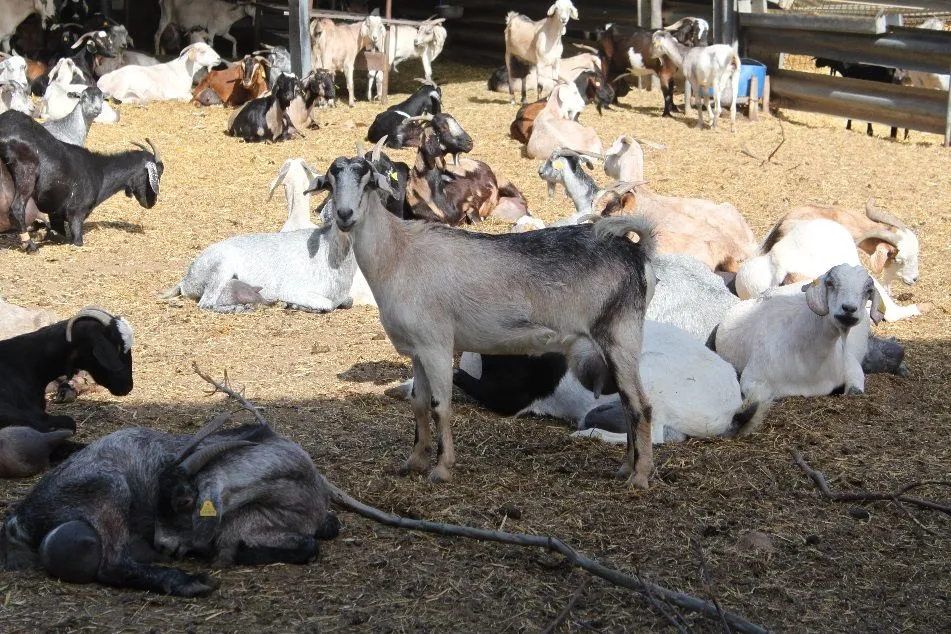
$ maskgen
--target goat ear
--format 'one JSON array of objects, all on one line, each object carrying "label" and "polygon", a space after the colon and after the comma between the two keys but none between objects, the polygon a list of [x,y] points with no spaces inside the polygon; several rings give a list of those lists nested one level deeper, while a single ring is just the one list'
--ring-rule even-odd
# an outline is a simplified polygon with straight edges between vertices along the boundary
[{"label": "goat ear", "polygon": [[317,174],[311,182],[309,186],[303,193],[307,194],[323,190],[330,190],[330,180],[324,175]]},{"label": "goat ear", "polygon": [[573,6],[570,12],[570,17],[575,20],[579,20],[579,15],[577,9]]},{"label": "goat ear", "polygon": [[875,250],[870,257],[870,268],[873,274],[880,275],[886,265],[890,250],[894,248],[884,242],[880,242],[877,246]]},{"label": "goat ear", "polygon": [[224,509],[221,499],[220,492],[201,492],[196,502],[192,517],[193,543],[196,548],[201,549],[207,548],[213,541],[219,530]]},{"label": "goat ear", "polygon": [[149,185],[156,197],[159,195],[160,181],[160,176],[157,165],[154,162],[150,161],[145,165],[148,176]]},{"label": "goat ear", "polygon": [[395,197],[396,193],[391,186],[389,175],[379,173],[374,170],[374,181],[377,188],[389,195]]},{"label": "goat ear", "polygon": [[549,7],[547,14],[549,16],[553,15],[555,11],[557,5],[553,4]]},{"label": "goat ear", "polygon": [[93,347],[92,354],[96,361],[106,369],[112,372],[116,372],[120,371],[124,368],[124,364],[116,347],[107,339],[104,336],[97,334]]},{"label": "goat ear", "polygon": [[880,323],[884,318],[886,307],[877,286],[873,285],[872,304],[871,303],[870,316],[871,320],[876,324]]},{"label": "goat ear", "polygon": [[820,316],[826,316],[829,312],[827,293],[825,283],[825,277],[822,276],[803,286],[801,290],[805,291],[807,304],[814,313]]}]

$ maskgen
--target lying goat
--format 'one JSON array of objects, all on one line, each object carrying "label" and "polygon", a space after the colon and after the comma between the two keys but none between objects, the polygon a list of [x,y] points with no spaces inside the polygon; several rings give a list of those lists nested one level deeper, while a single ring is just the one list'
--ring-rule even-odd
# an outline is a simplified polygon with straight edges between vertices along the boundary
[{"label": "lying goat", "polygon": [[148,209],[155,205],[159,192],[160,180],[164,167],[157,148],[147,139],[150,149],[136,143],[140,150],[115,154],[101,154],[57,140],[37,122],[22,113],[9,111],[0,115],[0,159],[12,166],[11,174],[15,190],[10,209],[20,232],[21,246],[28,251],[36,251],[36,246],[27,232],[26,209],[28,201],[32,198],[40,211],[49,214],[51,227],[76,246],[83,245],[83,224],[93,208],[123,189],[127,196],[134,196],[141,206]]},{"label": "lying goat", "polygon": [[278,79],[272,92],[268,95],[251,100],[229,118],[227,130],[228,135],[240,137],[247,142],[282,141],[293,138],[300,133],[291,120],[287,110],[299,92],[300,82],[294,75],[284,75]]},{"label": "lying goat", "polygon": [[325,482],[302,447],[276,434],[265,425],[247,425],[230,430],[220,430],[228,415],[216,417],[193,437],[174,435],[142,428],[123,429],[100,439],[45,476],[6,519],[0,538],[6,569],[39,567],[55,578],[74,583],[97,582],[106,585],[188,597],[209,594],[218,582],[205,573],[191,574],[177,568],[155,566],[139,554],[153,545],[174,558],[190,554],[206,557],[215,566],[268,564],[277,562],[303,564],[315,560],[319,549],[316,540],[335,536],[340,526],[329,510],[329,494]]},{"label": "lying goat", "polygon": [[[431,481],[449,480],[455,457],[450,428],[453,350],[495,354],[558,352],[567,353],[582,380],[600,394],[616,387],[622,395],[628,427],[628,456],[622,471],[636,487],[647,488],[652,462],[650,405],[637,372],[644,313],[653,293],[654,275],[650,264],[654,243],[650,226],[639,218],[606,218],[590,226],[577,226],[523,233],[492,235],[457,230],[430,223],[406,223],[388,213],[380,196],[390,191],[390,178],[363,158],[336,158],[324,176],[316,178],[311,189],[330,189],[333,197],[336,228],[351,239],[356,259],[379,305],[382,325],[397,350],[413,359],[415,381],[411,404],[416,420],[416,443],[404,469],[421,473],[429,470],[432,450],[431,420],[438,428],[437,462],[430,474]],[[633,232],[640,238],[636,244],[625,236]]]},{"label": "lying goat", "polygon": [[410,145],[416,145],[405,137],[410,136],[418,140],[422,126],[416,126],[416,134],[412,134],[403,124],[409,119],[427,114],[437,114],[441,112],[441,89],[434,83],[430,81],[425,82],[415,93],[405,100],[391,106],[376,116],[367,133],[367,139],[374,144],[384,137],[388,137],[387,142],[387,147],[400,148]]},{"label": "lying goat", "polygon": [[234,107],[242,105],[251,100],[259,97],[268,91],[265,61],[247,54],[243,59],[224,70],[210,70],[208,74],[192,91],[192,100],[202,105],[216,105],[221,104]]},{"label": "lying goat", "polygon": [[[508,181],[500,181],[492,169],[484,162],[467,158],[458,159],[458,153],[472,151],[472,140],[455,119],[446,113],[441,113],[428,118],[419,118],[426,126],[406,189],[406,205],[413,217],[455,226],[465,221],[472,223],[480,222],[492,213],[513,220],[527,213],[527,203],[520,191]],[[451,164],[444,160],[445,153],[453,154],[457,159]],[[410,121],[405,125],[413,125],[415,121]]]},{"label": "lying goat", "polygon": [[[778,289],[760,298],[743,301],[727,312],[715,335],[715,350],[740,373],[740,384],[746,403],[757,404],[757,410],[740,431],[741,436],[751,433],[761,425],[772,401],[785,396],[822,396],[839,389],[850,395],[864,392],[865,379],[861,364],[866,351],[871,320],[877,323],[882,319],[881,298],[866,270],[860,265],[839,264],[801,288]],[[871,300],[871,315],[865,309]]]},{"label": "lying goat", "polygon": [[584,103],[574,84],[559,84],[553,89],[546,105],[536,116],[526,147],[526,155],[532,158],[546,158],[557,148],[562,147],[581,152],[600,154],[602,150],[602,144],[595,129],[581,124],[574,120],[584,107]]},{"label": "lying goat", "polygon": [[23,478],[33,476],[48,469],[51,453],[61,446],[73,434],[72,430],[64,429],[42,432],[29,427],[19,426],[9,426],[0,429],[0,478]]},{"label": "lying goat", "polygon": [[62,376],[70,377],[81,369],[89,372],[97,383],[116,395],[127,395],[133,387],[131,350],[133,343],[132,329],[128,322],[101,309],[88,306],[70,319],[0,342],[0,427],[13,426],[26,426],[44,432],[57,428],[76,429],[75,419],[65,415],[50,415],[46,413],[45,391],[48,384]]}]

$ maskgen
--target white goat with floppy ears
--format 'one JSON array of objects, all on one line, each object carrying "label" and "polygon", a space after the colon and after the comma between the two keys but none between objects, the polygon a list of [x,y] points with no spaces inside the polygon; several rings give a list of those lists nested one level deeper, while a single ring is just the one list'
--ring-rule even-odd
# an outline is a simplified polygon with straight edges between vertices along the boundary
[{"label": "white goat with floppy ears", "polygon": [[[409,59],[420,58],[424,72],[424,78],[428,81],[432,81],[432,63],[442,52],[447,36],[446,30],[442,25],[444,18],[424,20],[418,27],[402,24],[391,27],[389,37],[387,41],[388,59],[394,72],[398,72],[397,68],[398,64]],[[373,91],[374,83],[376,87],[376,99],[382,94],[382,71],[370,71],[368,77],[368,100],[374,100]]]},{"label": "white goat with floppy ears", "polygon": [[[430,469],[433,420],[438,428],[437,463],[429,475],[434,482],[449,480],[455,457],[450,429],[453,350],[465,350],[487,354],[526,354],[554,351],[565,353],[581,381],[599,394],[617,388],[623,402],[628,435],[627,460],[621,470],[635,487],[646,488],[652,464],[651,409],[638,372],[644,312],[653,294],[655,276],[650,261],[654,245],[652,229],[644,219],[627,217],[601,219],[592,226],[583,225],[516,234],[480,234],[427,223],[401,221],[384,207],[380,194],[390,192],[390,175],[377,172],[366,159],[338,157],[324,176],[315,180],[311,190],[331,189],[337,229],[351,239],[357,261],[378,301],[381,323],[397,351],[413,359],[414,379],[412,406],[416,421],[416,442],[403,470],[422,473]],[[636,245],[626,237],[631,231],[639,236]],[[475,276],[470,263],[483,262]]]},{"label": "white goat with floppy ears", "polygon": [[[871,320],[877,323],[883,318],[881,298],[868,272],[861,265],[839,264],[805,286],[778,289],[762,297],[741,302],[727,311],[715,334],[715,350],[740,373],[740,386],[747,404],[759,403],[758,409],[739,431],[742,436],[758,429],[773,399],[789,396],[825,396],[842,387],[847,395],[863,393],[865,380],[862,364],[867,348]],[[865,307],[871,299],[871,313]]]},{"label": "white goat with floppy ears", "polygon": [[[526,16],[513,11],[509,12],[506,17],[505,38],[505,61],[508,77],[512,78],[512,56],[523,60],[535,68],[535,86],[538,98],[542,98],[541,89],[541,79],[543,69],[548,71],[549,87],[558,79],[560,71],[560,61],[563,51],[562,39],[569,19],[579,19],[577,10],[570,0],[556,0],[549,8],[545,20],[533,21]],[[526,103],[527,82],[523,81],[521,90],[522,104]],[[509,81],[509,90],[511,103],[515,103],[513,83]]]},{"label": "white goat with floppy ears", "polygon": [[[729,86],[732,97],[730,108],[731,131],[736,133],[736,106],[741,66],[739,54],[732,46],[723,44],[707,46],[688,47],[679,43],[671,33],[662,30],[654,32],[652,39],[652,53],[657,57],[666,56],[675,64],[681,68],[695,95],[698,114],[697,128],[703,128],[703,109],[701,105],[701,97],[711,119],[711,127],[715,129],[722,110],[721,97],[724,89]],[[712,88],[713,104],[709,103],[709,92]]]}]

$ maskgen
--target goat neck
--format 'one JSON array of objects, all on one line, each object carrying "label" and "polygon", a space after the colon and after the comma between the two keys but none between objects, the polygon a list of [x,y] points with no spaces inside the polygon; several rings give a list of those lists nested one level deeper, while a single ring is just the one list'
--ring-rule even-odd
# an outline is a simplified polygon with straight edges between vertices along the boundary
[{"label": "goat neck", "polygon": [[358,265],[363,273],[375,297],[381,297],[381,292],[392,272],[393,267],[402,260],[398,255],[405,250],[406,236],[409,226],[409,221],[400,220],[386,209],[379,193],[372,191],[367,191],[362,202],[364,216],[356,228],[347,235],[351,241],[351,246]]},{"label": "goat neck", "polygon": [[577,213],[584,214],[588,214],[593,213],[593,205],[595,198],[600,190],[592,177],[579,166],[578,171],[565,171],[563,181],[565,190],[575,207]]},{"label": "goat neck", "polygon": [[666,36],[659,39],[660,47],[668,58],[679,68],[683,68],[684,56],[690,47],[684,45],[680,43],[672,36]]},{"label": "goat neck", "polygon": [[143,170],[145,161],[154,161],[153,157],[145,152],[133,150],[115,154],[104,154],[90,153],[102,175],[101,183],[94,207],[96,207],[112,196],[126,188],[134,175]]}]

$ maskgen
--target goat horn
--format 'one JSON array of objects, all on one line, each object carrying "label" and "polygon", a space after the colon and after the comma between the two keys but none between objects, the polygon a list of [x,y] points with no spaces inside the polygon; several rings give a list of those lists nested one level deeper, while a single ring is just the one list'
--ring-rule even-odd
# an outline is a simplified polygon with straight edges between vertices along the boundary
[{"label": "goat horn", "polygon": [[868,239],[874,239],[881,240],[888,243],[897,248],[898,237],[895,233],[885,230],[873,230],[861,235],[861,236],[854,241],[858,244]]},{"label": "goat horn", "polygon": [[194,449],[201,442],[206,438],[220,429],[226,423],[231,419],[231,413],[226,411],[215,417],[203,426],[188,442],[175,459],[175,463],[181,463]]},{"label": "goat horn", "polygon": [[685,21],[690,18],[682,18],[682,19],[664,28],[665,31],[672,32],[680,28]]},{"label": "goat horn", "polygon": [[203,469],[207,464],[216,458],[229,451],[243,447],[252,446],[257,443],[245,440],[235,440],[231,441],[222,441],[204,448],[189,456],[181,462],[181,466],[188,475],[193,476]]},{"label": "goat horn", "polygon": [[355,143],[355,147],[356,155],[361,157],[365,155],[366,151],[362,140],[357,140]]},{"label": "goat horn", "polygon": [[158,149],[149,138],[145,138],[146,142],[149,146],[153,155],[155,162],[157,163],[161,162],[160,153]]},{"label": "goat horn", "polygon": [[577,43],[573,43],[573,46],[581,50],[585,50],[597,55],[599,55],[602,53],[597,49],[588,45]]},{"label": "goat horn", "polygon": [[890,225],[899,229],[907,229],[907,226],[898,218],[892,214],[876,206],[874,198],[869,198],[866,204],[866,214],[868,218],[874,221]]},{"label": "goat horn", "polygon": [[437,84],[433,81],[431,79],[421,78],[414,78],[414,80],[419,82],[423,85],[427,85],[431,86],[435,88],[438,88]]},{"label": "goat horn", "polygon": [[371,157],[371,162],[374,163],[378,162],[380,158],[381,150],[389,135],[383,135],[374,146],[372,150]]},{"label": "goat horn", "polygon": [[639,186],[647,183],[647,181],[615,181],[602,188],[605,190],[614,192],[620,194],[622,194],[632,190]]},{"label": "goat horn", "polygon": [[75,49],[79,47],[82,42],[86,39],[98,33],[101,29],[98,29],[85,33],[79,37],[75,43],[71,47],[71,49]]},{"label": "goat horn", "polygon": [[404,120],[403,123],[411,121],[422,121],[427,123],[432,121],[434,115],[428,114],[421,115],[410,117]]},{"label": "goat horn", "polygon": [[74,316],[67,321],[66,334],[66,341],[72,343],[72,329],[75,322],[82,319],[95,319],[107,327],[115,317],[107,311],[99,307],[93,306],[87,306]]}]

